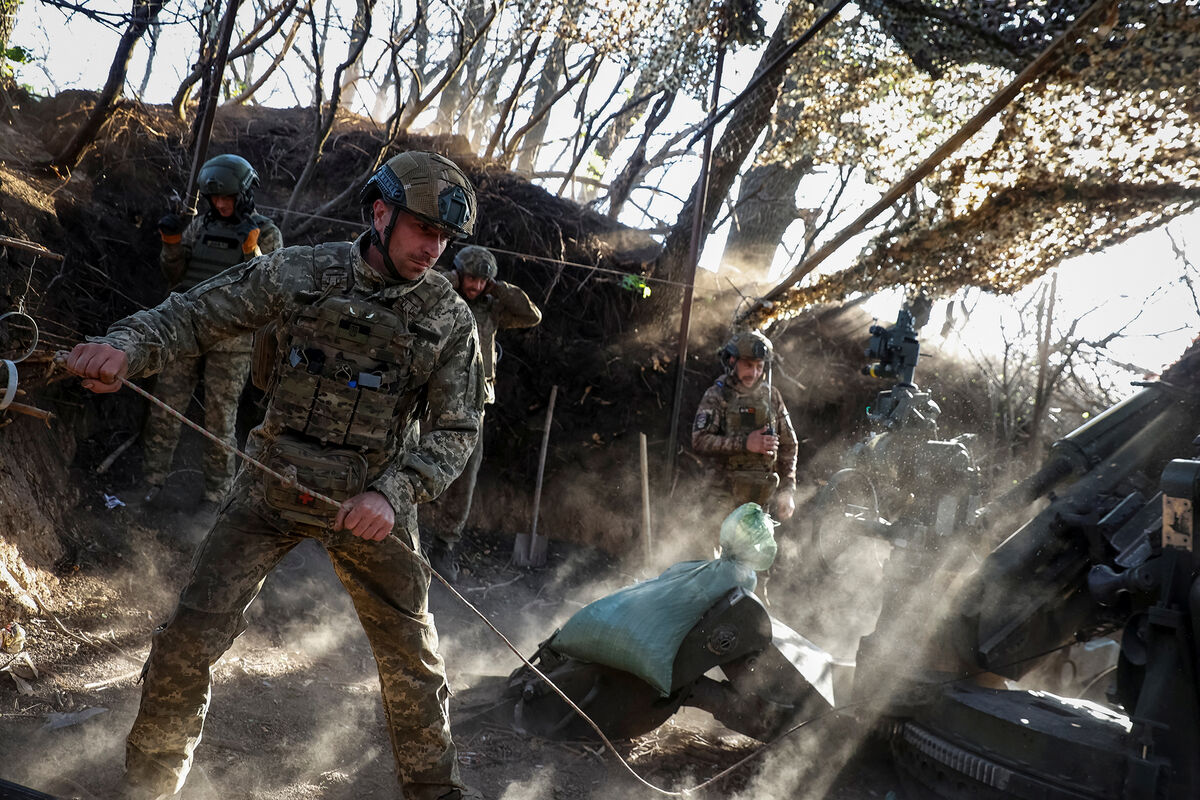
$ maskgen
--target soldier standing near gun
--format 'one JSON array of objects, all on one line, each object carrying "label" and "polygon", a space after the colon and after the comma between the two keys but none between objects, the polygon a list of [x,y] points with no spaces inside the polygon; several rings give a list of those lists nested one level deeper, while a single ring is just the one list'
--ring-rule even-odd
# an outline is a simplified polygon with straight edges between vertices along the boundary
[{"label": "soldier standing near gun", "polygon": [[[231,267],[283,247],[281,232],[273,221],[255,211],[253,191],[260,177],[244,157],[226,154],[207,160],[198,174],[199,191],[208,201],[209,210],[186,225],[180,215],[168,214],[157,223],[161,238],[160,267],[173,291],[184,292]],[[162,368],[156,382],[156,395],[170,406],[184,412],[203,374],[205,427],[220,439],[234,445],[237,409],[251,366],[252,334],[216,343],[205,355],[175,357]],[[152,405],[143,431],[145,499],[154,503],[166,481],[180,436],[180,421]],[[210,442],[205,442],[203,501],[216,504],[224,495],[235,471],[234,455]]]},{"label": "soldier standing near gun", "polygon": [[[367,182],[360,197],[371,227],[355,241],[283,249],[237,267],[114,324],[105,336],[75,347],[66,364],[95,393],[120,389],[120,377],[153,373],[177,355],[195,356],[222,340],[250,334],[275,319],[280,324],[264,422],[251,432],[247,450],[277,472],[293,472],[302,488],[329,495],[339,508],[251,467],[241,469],[198,553],[173,615],[153,636],[139,712],[127,741],[126,778],[130,798],[168,798],[183,786],[208,708],[212,666],[246,627],[244,613],[268,574],[285,554],[308,537],[323,545],[352,599],[377,661],[386,718],[405,799],[458,800],[464,795],[448,721],[448,690],[435,628],[427,610],[430,571],[417,555],[416,503],[434,498],[459,474],[478,436],[483,400],[482,368],[472,314],[445,278],[432,268],[451,238],[471,234],[477,213],[474,189],[457,165],[433,153],[405,153],[389,159]],[[423,416],[429,425],[418,434],[417,421]]]},{"label": "soldier standing near gun", "polygon": [[794,501],[797,439],[780,392],[772,386],[769,378],[772,349],[770,341],[756,330],[734,334],[718,354],[725,371],[704,394],[696,413],[692,435],[692,448],[709,466],[710,486],[723,514],[746,502],[755,502],[766,508],[770,507],[775,519],[788,520],[796,510]]},{"label": "soldier standing near gun", "polygon": [[[521,288],[498,279],[498,265],[495,257],[488,249],[478,246],[469,246],[462,249],[454,259],[454,269],[444,274],[466,302],[475,319],[480,343],[485,389],[485,406],[495,401],[494,375],[497,359],[495,337],[499,330],[534,327],[541,322],[541,311]],[[481,433],[462,473],[446,491],[438,504],[449,517],[435,533],[429,552],[431,566],[449,580],[456,579],[459,569],[455,552],[469,516],[483,454],[483,437]]]}]

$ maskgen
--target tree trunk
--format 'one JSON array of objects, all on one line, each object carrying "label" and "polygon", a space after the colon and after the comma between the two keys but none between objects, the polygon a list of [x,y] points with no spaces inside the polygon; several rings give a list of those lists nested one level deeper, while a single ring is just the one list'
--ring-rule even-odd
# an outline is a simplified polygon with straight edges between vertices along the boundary
[{"label": "tree trunk", "polygon": [[[790,165],[775,163],[753,166],[742,178],[738,199],[733,212],[732,227],[727,238],[721,263],[735,268],[754,281],[766,280],[776,251],[786,230],[798,216],[795,197],[799,181],[812,170],[811,159]],[[773,124],[762,150],[772,151],[771,140],[779,128]]]},{"label": "tree trunk", "polygon": [[[708,234],[749,152],[771,119],[771,111],[778,96],[788,64],[779,64],[736,109],[713,154],[701,233]],[[679,282],[686,280],[695,204],[704,188],[697,182],[667,238],[662,252],[653,267],[653,276],[667,280]],[[657,286],[648,301],[637,306],[637,315],[644,321],[667,322],[678,308],[683,295],[682,287],[667,283]],[[798,0],[792,0],[763,52],[756,75],[772,63],[786,47],[800,16],[809,6]]]},{"label": "tree trunk", "polygon": [[287,204],[287,212],[284,217],[284,225],[291,224],[291,213],[300,195],[311,181],[337,117],[344,83],[343,79],[349,69],[359,60],[370,35],[372,14],[376,0],[358,0],[351,30],[351,36],[346,59],[338,65],[332,78],[331,95],[323,110],[324,100],[321,96],[321,84],[319,77],[314,86],[314,97],[315,125],[313,143],[305,167],[297,181]]},{"label": "tree trunk", "polygon": [[[558,82],[566,69],[566,45],[562,39],[556,39],[551,45],[545,62],[539,75],[535,97],[532,108],[536,111],[545,107],[550,97],[555,93]],[[524,137],[523,148],[520,152],[515,170],[517,174],[528,176],[533,172],[537,153],[544,139],[549,121],[549,113],[543,113],[541,117]]]},{"label": "tree trunk", "polygon": [[[470,49],[465,53],[460,53],[459,57],[465,63],[453,81],[448,82],[441,94],[438,107],[435,128],[439,133],[450,134],[455,132],[456,121],[461,117],[461,106],[462,98],[474,81],[485,48],[477,43],[466,45]],[[463,19],[463,37],[466,42],[472,43],[482,30],[482,26],[487,15],[485,0],[469,0]]]},{"label": "tree trunk", "polygon": [[121,96],[134,46],[148,28],[156,19],[165,4],[165,0],[134,0],[130,19],[117,47],[106,82],[88,119],[83,123],[63,150],[51,160],[50,165],[59,170],[69,171],[77,166],[87,148],[93,143],[101,128],[111,115],[117,99]]},{"label": "tree trunk", "polygon": [[638,144],[622,172],[613,182],[609,194],[609,204],[608,215],[610,219],[616,219],[640,177],[645,174],[648,163],[646,157],[646,153],[650,138],[665,119],[674,103],[677,93],[673,91],[664,94],[658,98],[647,117],[644,130]]}]

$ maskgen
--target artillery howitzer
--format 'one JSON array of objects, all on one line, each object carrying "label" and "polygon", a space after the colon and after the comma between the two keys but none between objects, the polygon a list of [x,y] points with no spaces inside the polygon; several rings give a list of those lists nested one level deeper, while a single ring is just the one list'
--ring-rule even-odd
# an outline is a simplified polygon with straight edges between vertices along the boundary
[{"label": "artillery howitzer", "polygon": [[[898,383],[874,404],[876,432],[858,448],[840,488],[902,466],[921,475],[928,491],[939,451],[954,455],[958,480],[928,493],[934,500],[901,504],[891,520],[881,515],[879,500],[849,508],[826,500],[827,519],[841,518],[856,532],[882,537],[896,544],[883,573],[886,596],[874,632],[860,639],[850,693],[834,660],[769,615],[753,595],[737,589],[716,601],[687,633],[672,665],[670,691],[665,695],[629,673],[566,657],[548,640],[538,652],[539,665],[612,736],[633,736],[658,726],[684,704],[702,707],[732,729],[764,739],[832,707],[883,734],[915,798],[1172,799],[1200,797],[1200,560],[1195,537],[1200,524],[1200,461],[1178,460],[1191,454],[1195,412],[1190,395],[1163,383],[1151,385],[1054,443],[1044,466],[977,513],[972,506],[979,487],[964,443],[934,439],[936,407],[911,381],[918,351],[903,312],[894,329],[872,330],[875,351],[892,356]],[[1037,667],[1062,649],[1114,634],[1121,639],[1118,663],[1091,681],[1090,701],[1012,687],[1015,680],[1034,681]],[[542,736],[588,736],[591,730],[524,668],[508,678],[506,696],[489,711]],[[729,680],[717,683],[703,673],[719,665]]]},{"label": "artillery howitzer", "polygon": [[[892,329],[873,327],[868,356],[880,360],[869,372],[899,379],[890,392],[881,393],[869,415],[877,431],[851,452],[852,466],[835,475],[812,515],[816,550],[828,566],[830,541],[843,542],[848,532],[883,537],[894,544],[884,569],[882,610],[872,633],[860,639],[855,664],[853,700],[874,706],[900,769],[920,787],[916,796],[948,798],[1189,798],[1200,796],[1200,701],[1196,660],[1200,650],[1200,589],[1191,533],[1200,492],[1200,462],[1170,460],[1190,455],[1195,413],[1188,395],[1166,384],[1151,384],[1053,444],[1045,464],[1002,496],[976,511],[980,481],[962,439],[942,443],[934,437],[937,406],[912,383],[919,347],[906,312]],[[1037,668],[1064,651],[1115,634],[1122,642],[1114,667],[1061,683],[1107,704],[1009,688],[1017,680],[1036,684]],[[870,488],[873,504],[844,504],[852,480]]]}]

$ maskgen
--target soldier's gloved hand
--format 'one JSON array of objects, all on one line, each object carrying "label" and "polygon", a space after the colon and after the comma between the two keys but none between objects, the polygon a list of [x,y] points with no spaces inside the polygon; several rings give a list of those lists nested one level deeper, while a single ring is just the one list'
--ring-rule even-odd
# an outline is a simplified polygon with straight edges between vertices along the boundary
[{"label": "soldier's gloved hand", "polygon": [[81,386],[95,393],[110,393],[121,389],[120,378],[126,377],[128,370],[128,360],[124,352],[110,345],[102,343],[83,343],[75,346],[68,356],[65,365],[68,370],[84,378]]},{"label": "soldier's gloved hand", "polygon": [[746,446],[747,450],[754,453],[772,456],[774,455],[778,446],[779,440],[778,436],[767,433],[767,425],[747,435]]},{"label": "soldier's gloved hand", "polygon": [[791,518],[795,511],[795,502],[793,489],[787,488],[781,490],[776,498],[776,502],[775,515],[778,520],[785,521]]},{"label": "soldier's gloved hand", "polygon": [[186,227],[186,223],[180,215],[173,213],[169,213],[160,218],[157,224],[161,239],[164,243],[175,244],[180,242],[182,238],[182,234]]},{"label": "soldier's gloved hand", "polygon": [[389,501],[380,492],[368,491],[355,496],[343,502],[333,523],[333,530],[347,530],[354,535],[369,541],[380,541],[387,537],[395,524],[395,513]]},{"label": "soldier's gloved hand", "polygon": [[261,253],[258,248],[258,241],[260,233],[260,228],[256,227],[249,231],[243,240],[242,247],[243,254],[249,256],[260,255]]},{"label": "soldier's gloved hand", "polygon": [[251,216],[247,216],[242,219],[236,230],[242,242],[242,253],[248,257],[262,254],[258,247],[258,241],[261,231]]}]

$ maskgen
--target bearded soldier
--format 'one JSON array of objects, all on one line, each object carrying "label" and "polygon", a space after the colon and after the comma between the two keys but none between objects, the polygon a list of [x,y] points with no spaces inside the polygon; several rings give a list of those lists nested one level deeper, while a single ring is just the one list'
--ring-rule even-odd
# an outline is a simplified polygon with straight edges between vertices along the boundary
[{"label": "bearded soldier", "polygon": [[[466,301],[475,319],[480,342],[485,388],[485,405],[493,403],[495,398],[496,333],[500,330],[532,327],[540,324],[542,312],[521,288],[498,279],[498,264],[492,252],[481,246],[467,246],[454,257],[454,269],[446,273],[446,277]],[[439,503],[449,518],[436,532],[430,550],[431,565],[445,577],[453,579],[457,576],[458,566],[455,552],[469,516],[483,454],[483,438],[481,434],[462,473],[447,490]]]},{"label": "bearded soldier", "polygon": [[[282,247],[282,237],[277,226],[268,218],[256,212],[252,190],[260,178],[248,161],[238,155],[220,155],[205,162],[198,175],[198,188],[208,203],[208,211],[185,226],[181,216],[166,214],[158,223],[162,244],[159,261],[164,275],[174,291],[184,292],[235,265]],[[223,441],[233,445],[238,404],[249,373],[251,358],[251,334],[218,342],[203,356],[178,356],[164,365],[157,378],[156,395],[171,407],[185,410],[203,372],[205,427]],[[143,434],[146,499],[153,502],[167,479],[180,435],[180,422],[156,406],[151,406]],[[203,500],[215,503],[223,496],[234,473],[234,456],[211,441],[205,444]]]},{"label": "bearded soldier", "polygon": [[797,439],[781,394],[767,379],[772,351],[770,340],[757,331],[736,333],[719,352],[724,372],[704,394],[696,413],[692,435],[692,449],[708,463],[711,487],[727,512],[747,501],[773,507],[773,516],[781,520],[789,519],[794,511],[794,503]]},{"label": "bearded soldier", "polygon": [[[451,800],[465,796],[448,723],[448,688],[427,603],[430,570],[417,556],[416,504],[433,499],[459,474],[477,440],[485,388],[477,338],[470,310],[444,277],[432,268],[451,238],[471,234],[477,217],[474,189],[455,163],[432,153],[405,153],[391,158],[368,180],[361,196],[371,227],[355,241],[286,248],[230,270],[114,324],[105,336],[75,347],[66,363],[93,392],[114,391],[120,377],[154,373],[175,356],[195,356],[224,340],[252,333],[272,321],[278,325],[264,421],[251,432],[247,450],[276,471],[296,478],[280,481],[253,466],[241,469],[193,563],[191,574],[171,618],[154,633],[138,716],[127,741],[126,780],[134,797],[167,797],[182,787],[201,733],[210,690],[210,668],[245,628],[244,612],[269,572],[287,552],[308,537],[322,544],[351,597],[377,661],[387,722],[404,796],[410,800]],[[341,504],[333,508],[309,491],[330,496]]]}]

